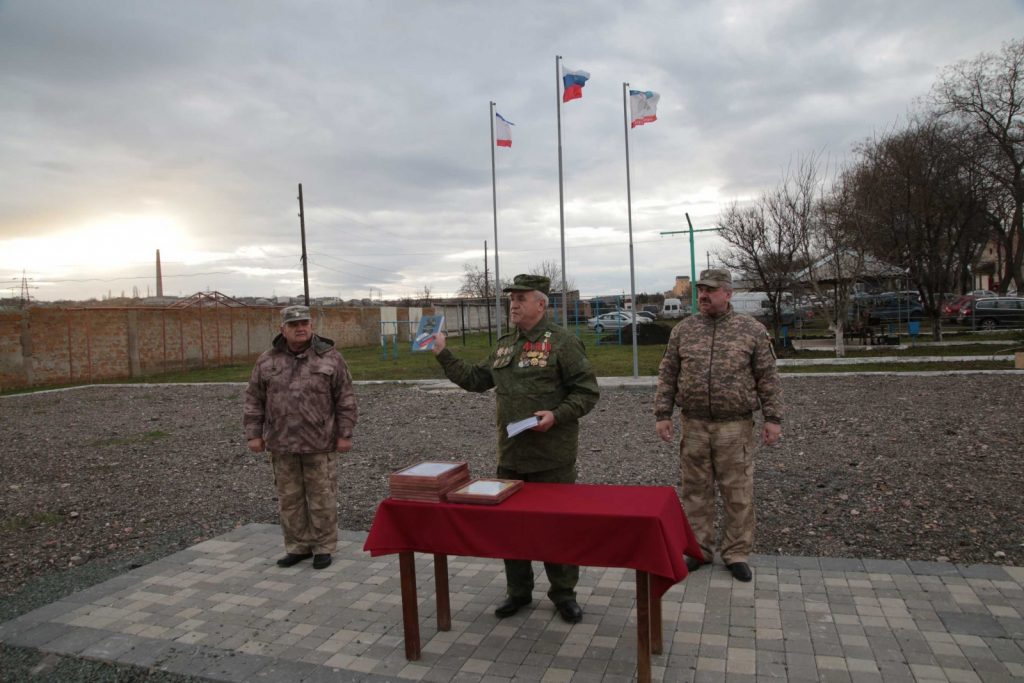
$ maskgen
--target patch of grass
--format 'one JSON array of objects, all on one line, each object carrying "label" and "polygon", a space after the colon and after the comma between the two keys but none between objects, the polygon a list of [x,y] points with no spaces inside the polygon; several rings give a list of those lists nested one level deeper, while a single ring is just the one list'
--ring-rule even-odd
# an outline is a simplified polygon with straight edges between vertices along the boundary
[{"label": "patch of grass", "polygon": [[57,513],[44,511],[42,512],[36,512],[28,516],[18,516],[8,517],[0,521],[0,531],[7,532],[13,532],[41,526],[52,526],[58,524],[63,521],[63,516]]},{"label": "patch of grass", "polygon": [[[914,346],[904,349],[885,346],[876,346],[872,347],[848,344],[845,349],[846,357],[872,357],[889,356],[902,357],[939,356],[968,356],[973,355],[986,356],[1006,353],[1001,348],[989,345],[965,342],[947,346]],[[816,348],[788,352],[786,358],[835,358],[834,349],[827,348]]]},{"label": "patch of grass", "polygon": [[[397,359],[390,347],[388,357],[384,358],[380,347],[347,348],[342,350],[355,380],[445,379],[444,373],[432,353],[412,353],[406,344],[400,344]],[[581,330],[581,339],[585,345],[588,357],[598,376],[632,376],[632,349],[631,344],[597,343],[597,336],[592,332]],[[483,361],[489,354],[496,339],[492,334],[489,343],[487,334],[471,334],[464,337],[449,337],[446,347],[461,359],[473,363]],[[664,344],[638,346],[638,366],[640,375],[654,375],[664,352]]]},{"label": "patch of grass", "polygon": [[217,367],[198,368],[191,370],[165,373],[127,380],[123,382],[140,383],[204,383],[227,382],[243,382],[248,380],[252,370],[252,364],[233,364]]},{"label": "patch of grass", "polygon": [[1005,370],[1014,369],[1013,361],[984,361],[944,362],[928,361],[930,362],[888,363],[865,363],[841,365],[784,366],[779,368],[780,373],[824,373],[847,372],[905,372],[971,370]]},{"label": "patch of grass", "polygon": [[[430,352],[412,353],[407,342],[399,342],[397,352],[390,344],[385,352],[380,345],[341,348],[354,379],[358,381],[377,381],[445,379],[441,367]],[[854,341],[846,343],[847,357],[895,356],[899,357],[985,355],[1007,353],[1007,349],[976,343],[980,341],[1004,340],[1021,343],[1020,331],[1003,330],[989,333],[952,332],[944,334],[944,340],[963,342],[952,346],[915,346],[905,349],[890,347],[862,347]],[[572,328],[585,344],[588,356],[599,377],[627,377],[633,374],[632,344],[599,343],[597,335],[582,326]],[[95,383],[178,383],[247,382],[253,366],[247,362],[215,367],[211,367]],[[980,361],[976,363],[931,363],[842,365],[784,368],[783,372],[842,372],[878,369],[902,372],[951,369],[1012,369],[1012,363]],[[497,339],[494,334],[475,333],[460,337],[449,337],[448,346],[458,357],[470,362],[479,362],[486,358]],[[664,344],[638,345],[638,375],[655,376],[664,350]],[[830,348],[785,352],[785,358],[833,358],[835,353]],[[133,442],[130,437],[94,443],[90,445],[125,445]],[[0,391],[0,395],[29,393],[53,386]],[[923,330],[918,342],[930,341],[930,337]],[[803,339],[814,338],[805,327]],[[663,321],[657,324],[670,328],[674,323]],[[823,322],[818,338],[825,338]]]}]

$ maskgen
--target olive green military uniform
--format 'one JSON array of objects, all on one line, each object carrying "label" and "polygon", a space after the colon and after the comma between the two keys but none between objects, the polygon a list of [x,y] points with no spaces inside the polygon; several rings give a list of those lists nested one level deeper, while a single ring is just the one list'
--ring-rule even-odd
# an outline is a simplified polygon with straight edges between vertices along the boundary
[{"label": "olive green military uniform", "polygon": [[[597,380],[579,339],[546,318],[529,331],[515,330],[499,338],[496,348],[484,362],[474,365],[458,359],[447,348],[436,356],[447,377],[463,389],[479,393],[495,387],[498,443],[497,477],[534,482],[575,483],[579,427],[578,420],[593,408],[599,397]],[[578,580],[578,566],[544,563],[551,586],[548,596],[555,604],[576,599],[575,586]],[[509,597],[522,598],[531,596],[534,583],[530,560],[505,560]],[[529,417],[539,410],[553,411],[556,423],[550,430],[543,432],[528,430],[509,438],[506,429],[507,424]]]},{"label": "olive green military uniform", "polygon": [[715,482],[723,501],[724,522],[719,550],[725,563],[746,562],[752,549],[755,518],[753,500],[753,456],[757,446],[752,413],[760,409],[766,421],[782,422],[781,386],[770,338],[764,326],[753,318],[733,311],[717,317],[700,314],[685,319],[674,328],[659,368],[654,412],[657,420],[670,420],[675,406],[679,405],[682,416],[682,434],[680,454],[683,506],[708,562],[714,555]]}]

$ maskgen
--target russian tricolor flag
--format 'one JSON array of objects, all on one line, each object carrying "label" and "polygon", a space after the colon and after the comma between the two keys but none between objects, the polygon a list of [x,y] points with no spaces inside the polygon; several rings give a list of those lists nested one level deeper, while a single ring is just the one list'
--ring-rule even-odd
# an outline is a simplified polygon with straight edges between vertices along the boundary
[{"label": "russian tricolor flag", "polygon": [[497,146],[508,147],[512,147],[511,132],[511,127],[513,124],[502,117],[499,113],[495,112],[495,138]]},{"label": "russian tricolor flag", "polygon": [[569,70],[562,66],[563,88],[563,103],[582,97],[582,89],[586,82],[591,77],[588,72],[580,70]]}]

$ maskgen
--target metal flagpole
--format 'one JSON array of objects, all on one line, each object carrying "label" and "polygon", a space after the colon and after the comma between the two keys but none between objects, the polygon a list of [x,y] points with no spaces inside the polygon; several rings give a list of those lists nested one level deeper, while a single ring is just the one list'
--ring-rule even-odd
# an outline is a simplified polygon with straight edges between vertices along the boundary
[{"label": "metal flagpole", "polygon": [[298,190],[299,212],[300,222],[301,244],[301,258],[303,266],[304,298],[304,305],[309,306],[308,266],[305,235],[304,216],[303,199],[302,184],[298,183]]},{"label": "metal flagpole", "polygon": [[568,296],[566,280],[566,260],[565,253],[564,214],[563,171],[562,144],[561,115],[562,103],[561,55],[556,55],[556,100],[558,143],[558,173],[559,195],[560,234],[561,244],[562,298],[562,318],[563,326],[568,327]]},{"label": "metal flagpole", "polygon": [[496,286],[495,299],[496,327],[497,337],[501,336],[502,319],[501,288],[499,270],[498,231],[496,200],[495,144],[495,102],[490,101],[490,147],[492,167],[492,201],[494,228],[495,254],[495,270]]},{"label": "metal flagpole", "polygon": [[696,314],[697,310],[697,296],[696,283],[697,281],[695,259],[695,252],[694,229],[687,211],[685,215],[689,229],[690,262],[691,266],[691,280],[690,284],[691,294],[691,314]]},{"label": "metal flagpole", "polygon": [[628,83],[623,82],[623,87],[625,150],[626,154],[627,209],[629,236],[629,257],[631,294],[632,332],[633,377],[638,378],[638,354],[635,283],[634,258],[634,251],[632,231],[631,199],[629,151],[629,132],[630,128],[628,94]]},{"label": "metal flagpole", "polygon": [[[484,244],[485,255],[484,253],[484,298],[486,302],[490,295],[489,288],[488,250],[487,241],[485,239]],[[491,331],[490,310],[489,306],[484,305],[487,312],[488,334],[488,346],[492,345]],[[463,334],[463,340],[465,343],[465,334]]]}]

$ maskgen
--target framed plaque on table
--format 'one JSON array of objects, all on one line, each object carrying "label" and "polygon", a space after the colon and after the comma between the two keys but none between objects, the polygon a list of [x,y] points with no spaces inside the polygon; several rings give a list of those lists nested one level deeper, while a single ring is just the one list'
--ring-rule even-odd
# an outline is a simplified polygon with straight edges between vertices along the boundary
[{"label": "framed plaque on table", "polygon": [[474,479],[473,481],[449,492],[446,497],[448,502],[493,505],[501,502],[522,488],[523,482],[518,480],[490,479]]},{"label": "framed plaque on table", "polygon": [[389,475],[389,486],[391,498],[429,502],[440,502],[445,500],[445,495],[453,489],[461,486],[469,481],[468,463],[462,462],[428,462],[412,465]]}]

